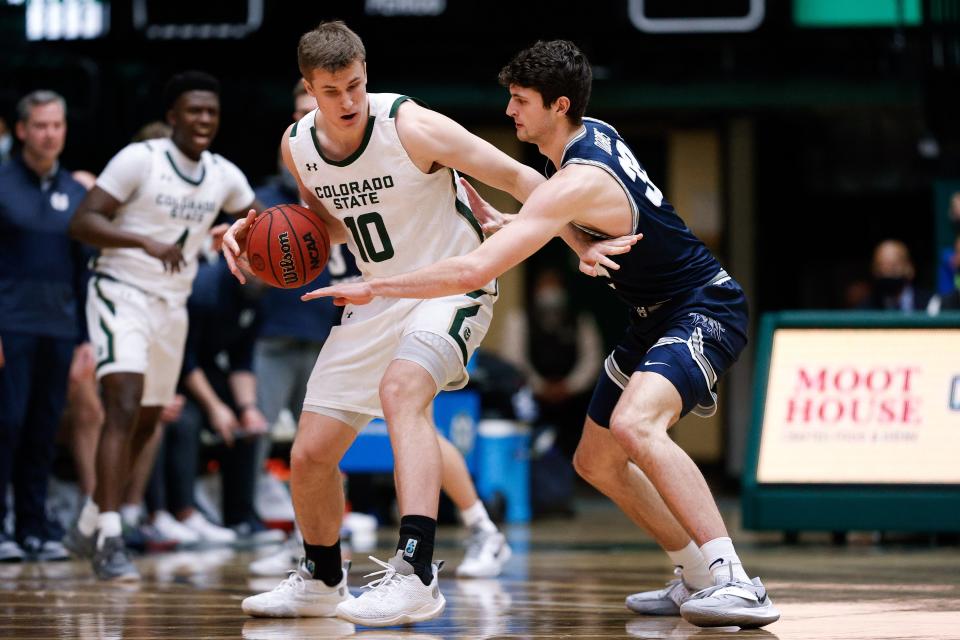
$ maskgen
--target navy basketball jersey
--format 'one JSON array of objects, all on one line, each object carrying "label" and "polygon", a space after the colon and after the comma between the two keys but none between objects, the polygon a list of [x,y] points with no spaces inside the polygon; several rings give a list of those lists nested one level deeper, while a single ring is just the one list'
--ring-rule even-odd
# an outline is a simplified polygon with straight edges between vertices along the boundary
[{"label": "navy basketball jersey", "polygon": [[[651,180],[630,149],[612,126],[599,120],[584,117],[584,128],[565,146],[561,168],[570,164],[584,164],[598,167],[608,172],[626,192],[632,212],[634,233],[643,233],[643,237],[628,253],[611,257],[621,268],[604,274],[620,297],[632,306],[653,305],[707,284],[722,271],[719,263],[706,247],[690,230]],[[607,237],[602,233],[578,225],[583,231],[597,237]],[[557,169],[548,160],[546,173],[549,178]]]},{"label": "navy basketball jersey", "polygon": [[362,275],[351,252],[347,248],[345,244],[335,244],[331,246],[327,267],[330,275],[331,284],[339,284],[345,282],[350,282],[360,280]]}]

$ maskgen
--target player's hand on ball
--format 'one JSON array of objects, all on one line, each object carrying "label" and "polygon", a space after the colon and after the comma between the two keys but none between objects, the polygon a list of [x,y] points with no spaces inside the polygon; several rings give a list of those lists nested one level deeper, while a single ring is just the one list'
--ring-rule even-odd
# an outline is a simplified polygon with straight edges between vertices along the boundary
[{"label": "player's hand on ball", "polygon": [[607,239],[601,239],[588,242],[579,253],[579,270],[586,275],[593,277],[602,274],[604,269],[619,270],[620,266],[608,256],[623,254],[629,252],[634,244],[642,238],[643,234],[636,234]]},{"label": "player's hand on ball", "polygon": [[333,301],[336,306],[344,306],[348,304],[359,305],[369,304],[373,297],[369,283],[363,282],[349,282],[322,288],[307,293],[302,296],[300,300],[307,301],[323,297],[332,297]]},{"label": "player's hand on ball", "polygon": [[149,255],[160,260],[163,264],[165,272],[177,273],[185,264],[185,260],[180,246],[176,244],[167,244],[149,238],[144,241],[143,247],[144,251]]},{"label": "player's hand on ball", "polygon": [[245,218],[238,219],[225,232],[222,239],[222,251],[231,272],[242,284],[246,284],[246,279],[238,264],[246,250],[246,242],[250,227],[258,214],[252,208]]}]

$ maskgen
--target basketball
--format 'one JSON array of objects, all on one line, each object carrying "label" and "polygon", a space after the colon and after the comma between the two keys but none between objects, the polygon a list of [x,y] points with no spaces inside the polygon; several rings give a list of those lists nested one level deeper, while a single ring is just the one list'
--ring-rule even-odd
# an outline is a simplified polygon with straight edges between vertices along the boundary
[{"label": "basketball", "polygon": [[265,209],[255,220],[249,232],[247,243],[247,254],[251,270],[263,282],[278,288],[298,288],[311,282],[322,272],[328,260],[330,247],[328,232],[324,224],[308,209],[299,205],[284,204]]}]

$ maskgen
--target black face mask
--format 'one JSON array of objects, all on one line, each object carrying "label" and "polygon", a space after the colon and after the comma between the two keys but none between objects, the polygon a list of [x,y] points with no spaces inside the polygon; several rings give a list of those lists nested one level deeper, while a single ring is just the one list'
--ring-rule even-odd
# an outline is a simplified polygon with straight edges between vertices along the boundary
[{"label": "black face mask", "polygon": [[874,283],[875,289],[878,294],[883,297],[892,297],[899,296],[909,281],[903,277],[874,277]]}]

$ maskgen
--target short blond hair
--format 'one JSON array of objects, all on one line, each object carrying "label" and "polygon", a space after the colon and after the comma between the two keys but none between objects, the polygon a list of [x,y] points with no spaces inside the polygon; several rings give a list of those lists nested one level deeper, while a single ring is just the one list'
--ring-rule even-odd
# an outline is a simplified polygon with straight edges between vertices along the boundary
[{"label": "short blond hair", "polygon": [[298,46],[298,66],[304,78],[309,78],[313,70],[320,69],[331,72],[339,71],[358,60],[363,62],[367,59],[364,46],[358,35],[346,26],[344,21],[324,21],[314,29],[301,36]]}]

